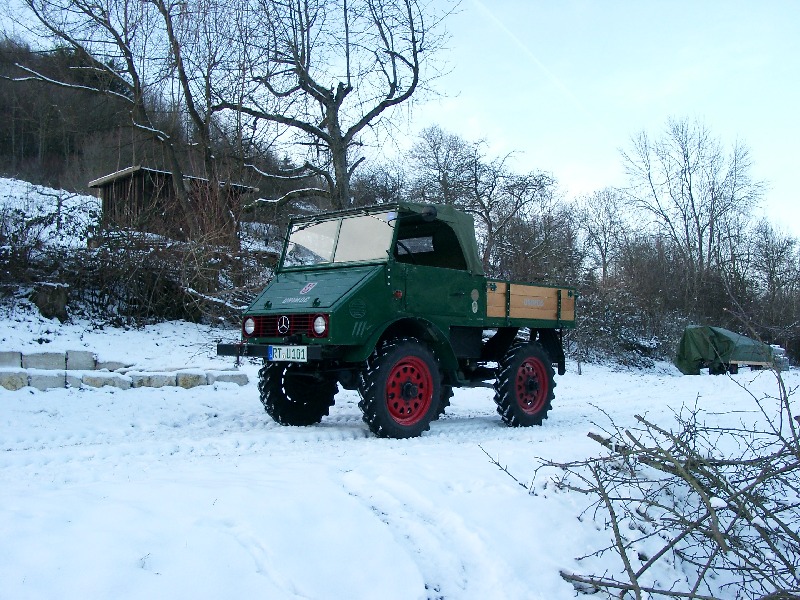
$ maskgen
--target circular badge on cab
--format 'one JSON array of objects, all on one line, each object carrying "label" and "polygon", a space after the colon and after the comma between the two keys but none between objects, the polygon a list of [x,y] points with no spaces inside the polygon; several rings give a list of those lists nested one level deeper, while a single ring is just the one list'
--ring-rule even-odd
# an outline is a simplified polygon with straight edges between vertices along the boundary
[{"label": "circular badge on cab", "polygon": [[349,314],[355,319],[362,319],[366,316],[367,312],[367,307],[366,302],[362,299],[358,298],[351,301],[348,306]]}]

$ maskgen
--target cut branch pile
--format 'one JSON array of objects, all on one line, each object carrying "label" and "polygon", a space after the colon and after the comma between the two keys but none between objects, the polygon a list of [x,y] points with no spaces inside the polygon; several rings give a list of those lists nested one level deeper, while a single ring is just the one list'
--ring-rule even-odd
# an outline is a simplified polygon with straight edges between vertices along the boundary
[{"label": "cut branch pile", "polygon": [[[636,416],[637,427],[621,429],[614,425],[602,435],[592,432],[588,436],[604,447],[602,456],[563,464],[544,460],[537,468],[537,476],[557,472],[554,482],[559,490],[586,494],[593,500],[586,512],[612,533],[610,545],[580,559],[614,552],[621,561],[619,572],[587,575],[562,571],[560,575],[582,593],[604,592],[610,597],[624,598],[759,599],[800,599],[800,445],[797,422],[791,413],[790,396],[777,372],[779,398],[753,398],[758,413],[757,425],[742,422],[729,427],[703,423],[701,410],[684,407],[677,417],[676,432],[664,428],[641,416]],[[664,581],[665,566],[682,575],[680,580]],[[715,420],[723,420],[727,415],[716,415]]]}]

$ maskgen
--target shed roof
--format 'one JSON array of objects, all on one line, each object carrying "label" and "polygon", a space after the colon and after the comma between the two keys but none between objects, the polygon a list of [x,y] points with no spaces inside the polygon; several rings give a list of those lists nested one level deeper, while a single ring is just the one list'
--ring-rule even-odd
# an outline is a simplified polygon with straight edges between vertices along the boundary
[{"label": "shed roof", "polygon": [[[88,187],[93,188],[97,188],[102,187],[113,182],[131,177],[138,172],[144,172],[172,177],[172,173],[168,171],[149,168],[139,165],[135,165],[120,170],[93,180],[88,183]],[[221,181],[220,186],[226,185],[244,192],[257,192],[260,190],[256,187],[233,183],[229,184]],[[207,182],[207,179],[193,176],[184,176],[184,180],[190,180]]]}]

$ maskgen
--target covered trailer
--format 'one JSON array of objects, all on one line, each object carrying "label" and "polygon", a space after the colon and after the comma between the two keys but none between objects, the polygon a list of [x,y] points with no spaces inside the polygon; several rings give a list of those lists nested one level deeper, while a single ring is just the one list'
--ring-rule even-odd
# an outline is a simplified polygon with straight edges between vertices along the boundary
[{"label": "covered trailer", "polygon": [[721,374],[727,372],[735,373],[741,365],[756,367],[772,366],[775,360],[772,347],[769,345],[720,327],[700,326],[688,326],[679,343],[675,363],[679,370],[685,375],[698,375],[703,368],[708,368],[710,374]]}]

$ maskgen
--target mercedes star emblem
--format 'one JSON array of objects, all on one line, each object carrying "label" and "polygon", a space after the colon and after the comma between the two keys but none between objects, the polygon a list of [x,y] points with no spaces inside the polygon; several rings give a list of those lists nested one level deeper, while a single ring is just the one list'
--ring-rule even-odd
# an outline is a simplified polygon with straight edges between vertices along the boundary
[{"label": "mercedes star emblem", "polygon": [[281,334],[285,334],[289,331],[290,327],[290,322],[289,317],[284,315],[284,316],[279,317],[278,322],[278,332]]}]

